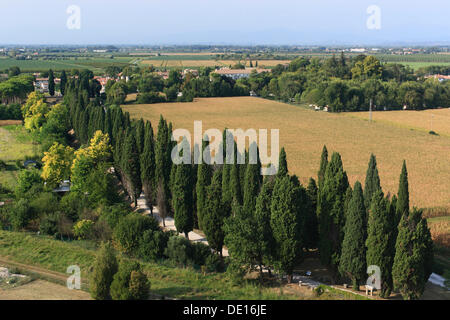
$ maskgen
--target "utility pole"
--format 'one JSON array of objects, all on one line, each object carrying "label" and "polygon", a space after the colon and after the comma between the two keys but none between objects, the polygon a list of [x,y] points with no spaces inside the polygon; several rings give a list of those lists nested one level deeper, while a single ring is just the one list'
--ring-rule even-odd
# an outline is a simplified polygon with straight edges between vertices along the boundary
[{"label": "utility pole", "polygon": [[372,121],[372,103],[373,103],[372,99],[370,99],[369,114],[369,123],[373,122]]}]

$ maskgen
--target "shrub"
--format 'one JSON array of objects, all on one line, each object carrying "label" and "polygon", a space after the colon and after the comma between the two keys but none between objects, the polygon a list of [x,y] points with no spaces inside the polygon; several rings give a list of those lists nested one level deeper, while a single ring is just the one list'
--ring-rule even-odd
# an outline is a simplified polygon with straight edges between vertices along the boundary
[{"label": "shrub", "polygon": [[30,205],[34,212],[38,215],[51,214],[57,211],[58,211],[59,204],[57,196],[54,193],[50,192],[42,192],[44,193],[39,193],[35,195],[34,196],[30,201]]},{"label": "shrub", "polygon": [[86,196],[82,193],[76,192],[71,191],[62,197],[60,201],[60,208],[66,215],[68,217],[73,221],[77,221],[83,209],[87,205],[87,200]]},{"label": "shrub", "polygon": [[59,219],[58,214],[49,214],[51,215],[46,215],[42,218],[40,223],[39,230],[41,234],[50,235],[54,235],[58,233],[58,223]]},{"label": "shrub", "polygon": [[144,299],[148,297],[148,293],[149,285],[147,278],[142,274],[140,265],[137,261],[122,260],[119,265],[118,272],[114,275],[110,290],[111,298],[114,300],[133,300]]},{"label": "shrub", "polygon": [[35,169],[30,169],[32,170],[21,170],[18,176],[17,184],[16,186],[15,193],[17,198],[23,197],[34,185],[38,184],[42,187],[42,179],[41,179],[39,171]]},{"label": "shrub", "polygon": [[26,227],[28,224],[34,217],[31,210],[27,200],[23,199],[19,199],[11,209],[9,212],[9,219],[12,226],[14,230],[18,231]]},{"label": "shrub", "polygon": [[131,298],[131,300],[147,300],[149,296],[150,283],[148,280],[146,275],[140,271],[132,271],[131,273],[129,285],[129,290]]},{"label": "shrub", "polygon": [[100,215],[100,219],[101,221],[105,221],[113,230],[121,219],[126,216],[130,213],[130,210],[128,206],[124,204],[115,204],[117,205],[107,206],[103,207],[103,208]]},{"label": "shrub", "polygon": [[0,171],[6,170],[7,166],[6,162],[0,159]]},{"label": "shrub", "polygon": [[218,255],[214,254],[211,253],[206,259],[205,263],[206,267],[209,272],[223,272],[224,270],[224,264],[222,260]]},{"label": "shrub", "polygon": [[171,236],[168,241],[167,246],[164,253],[170,260],[176,264],[186,266],[192,262],[193,250],[192,246],[189,240],[183,237],[177,236]]},{"label": "shrub", "polygon": [[79,221],[75,224],[73,228],[74,234],[79,240],[84,239],[88,239],[91,235],[93,228],[94,222],[91,220],[84,219]]},{"label": "shrub", "polygon": [[20,160],[16,160],[15,163],[16,166],[18,170],[24,169],[23,168],[23,166]]},{"label": "shrub", "polygon": [[146,230],[143,234],[139,244],[138,257],[145,261],[149,261],[161,259],[164,255],[164,251],[167,246],[168,241],[170,236],[170,233],[157,230],[156,231],[152,230]]},{"label": "shrub", "polygon": [[113,281],[114,274],[116,274],[118,270],[118,265],[115,252],[112,247],[109,243],[102,243],[99,250],[94,263],[93,270],[90,283],[90,291],[92,299],[101,300],[106,300],[111,298],[110,292],[110,288]]},{"label": "shrub", "polygon": [[192,259],[194,264],[199,266],[204,265],[205,265],[207,260],[211,255],[211,250],[209,246],[204,244],[204,243],[199,242],[191,243],[192,247],[192,255],[193,253]]},{"label": "shrub", "polygon": [[113,233],[113,237],[114,243],[118,248],[122,252],[130,254],[135,254],[139,247],[141,235],[147,230],[159,230],[158,222],[154,217],[143,216],[139,214],[130,214],[125,217],[118,222],[114,229]]}]

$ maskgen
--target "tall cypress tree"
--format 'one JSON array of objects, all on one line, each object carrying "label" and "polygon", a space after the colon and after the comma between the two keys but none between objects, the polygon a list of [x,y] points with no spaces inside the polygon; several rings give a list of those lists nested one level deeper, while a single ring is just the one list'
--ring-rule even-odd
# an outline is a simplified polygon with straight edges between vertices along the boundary
[{"label": "tall cypress tree", "polygon": [[363,191],[360,183],[357,181],[354,186],[350,203],[349,203],[346,215],[346,221],[344,229],[344,239],[342,244],[342,248],[339,266],[339,272],[352,280],[354,290],[359,290],[359,285],[366,275],[366,250],[365,246],[366,234],[366,209],[364,203]]},{"label": "tall cypress tree", "polygon": [[144,122],[142,118],[140,118],[136,123],[136,141],[139,153],[140,154],[142,153],[144,145],[145,135],[145,126]]},{"label": "tall cypress tree", "polygon": [[64,69],[61,74],[60,83],[60,91],[62,95],[65,95],[65,89],[67,82],[67,75]]},{"label": "tall cypress tree", "polygon": [[[173,202],[175,226],[178,232],[184,232],[187,239],[188,237],[188,233],[193,230],[194,221],[193,214],[193,205],[191,177],[191,164],[180,164],[175,166],[176,170],[175,179],[173,189]],[[182,143],[188,143],[185,138]]]},{"label": "tall cypress tree", "polygon": [[402,169],[400,177],[398,193],[397,204],[397,220],[400,221],[401,217],[404,215],[408,215],[409,213],[409,200],[408,179],[408,175],[405,161],[403,161]]},{"label": "tall cypress tree", "polygon": [[320,190],[323,186],[324,179],[325,175],[325,173],[328,163],[328,152],[326,147],[324,144],[321,156],[320,167],[318,173],[318,186]]},{"label": "tall cypress tree", "polygon": [[138,152],[134,130],[129,130],[125,142],[123,149],[122,160],[123,171],[127,178],[130,188],[131,196],[133,200],[136,208],[137,206],[137,200],[141,194],[142,188],[141,180],[140,161],[140,157]]},{"label": "tall cypress tree", "polygon": [[230,206],[231,206],[232,200],[232,196],[230,188],[230,178],[232,165],[224,163],[223,165],[222,184],[222,201]]},{"label": "tall cypress tree", "polygon": [[279,162],[277,176],[286,176],[288,173],[288,168],[287,164],[286,153],[284,147],[282,147],[279,157]]},{"label": "tall cypress tree", "polygon": [[211,182],[211,166],[203,162],[198,165],[197,181],[196,186],[196,194],[197,196],[196,201],[197,213],[198,225],[201,230],[203,230],[203,221],[204,213],[206,202],[206,191]]},{"label": "tall cypress tree", "polygon": [[222,192],[221,188],[222,182],[222,169],[219,167],[213,174],[211,185],[206,188],[206,192],[205,207],[203,211],[202,224],[203,229],[210,247],[220,254],[222,257],[222,250],[225,235],[223,229],[224,220],[226,217],[226,207],[222,201]]},{"label": "tall cypress tree", "polygon": [[334,152],[330,161],[327,166],[324,177],[323,187],[319,189],[319,193],[317,207],[317,213],[319,224],[319,250],[321,263],[328,266],[335,276],[335,281],[338,274],[339,259],[341,252],[341,246],[344,234],[343,230],[345,221],[345,195],[349,185],[346,173],[343,169],[341,157],[338,153]]},{"label": "tall cypress tree", "polygon": [[55,87],[54,74],[52,69],[49,70],[48,85],[48,90],[50,95],[53,96],[54,96],[55,92]]},{"label": "tall cypress tree", "polygon": [[165,225],[165,217],[167,216],[169,208],[169,180],[170,172],[172,161],[168,161],[167,155],[171,152],[169,144],[168,132],[167,123],[164,118],[160,115],[160,120],[158,126],[158,130],[156,143],[155,150],[155,160],[156,164],[155,173],[157,193],[157,199],[158,209],[161,216],[163,220],[163,225]]},{"label": "tall cypress tree", "polygon": [[307,209],[303,206],[306,202],[306,193],[299,183],[296,177],[285,176],[277,178],[272,195],[271,208],[271,216],[270,225],[273,231],[273,235],[275,240],[275,250],[276,254],[275,261],[275,265],[276,269],[287,275],[289,284],[292,282],[292,275],[295,264],[301,257],[301,250],[303,246],[302,240],[303,240],[301,232],[303,228],[304,219],[301,215]]},{"label": "tall cypress tree", "polygon": [[237,145],[238,144],[234,143],[234,161],[231,167],[230,172],[229,185],[230,195],[231,193],[232,204],[238,205],[242,205],[242,194],[240,180],[240,171],[239,173],[240,166],[237,162],[238,157],[237,150]]},{"label": "tall cypress tree", "polygon": [[409,215],[402,215],[398,228],[399,228],[396,244],[396,249],[392,273],[395,289],[399,291],[405,300],[410,300],[419,299],[422,295],[424,291],[426,283],[432,271],[433,259],[433,244],[426,220],[422,218],[422,210],[417,210],[415,207]]},{"label": "tall cypress tree", "polygon": [[381,190],[380,180],[378,172],[376,159],[375,155],[371,154],[368,167],[366,174],[364,193],[365,204],[366,208],[369,208],[373,195],[374,194],[379,190]]},{"label": "tall cypress tree", "polygon": [[318,242],[318,224],[316,212],[317,210],[317,205],[318,189],[315,180],[310,177],[306,191],[308,197],[308,201],[309,205],[305,217],[305,224],[303,234],[304,232],[304,242],[305,248],[312,249],[317,248]]},{"label": "tall cypress tree", "polygon": [[384,298],[388,298],[392,290],[392,266],[394,258],[394,249],[393,242],[395,225],[394,227],[394,217],[389,209],[389,201],[383,197],[383,193],[380,189],[374,195],[372,199],[369,214],[366,245],[367,249],[366,261],[368,266],[374,265],[379,267],[381,272],[381,289],[380,296]]},{"label": "tall cypress tree", "polygon": [[231,168],[230,175],[230,183],[229,187],[232,199],[232,203],[235,203],[239,205],[242,205],[242,193],[241,191],[239,177],[240,179],[239,168],[240,168],[238,164],[234,163]]},{"label": "tall cypress tree", "polygon": [[155,160],[154,142],[153,131],[150,121],[146,121],[145,125],[145,129],[143,149],[140,156],[141,178],[143,191],[146,198],[147,203],[150,208],[152,215],[153,213],[153,207],[155,204],[154,200],[156,195],[155,172],[156,167]]},{"label": "tall cypress tree", "polygon": [[257,230],[257,247],[261,249],[262,263],[267,266],[272,266],[274,262],[275,240],[273,236],[273,231],[270,223],[271,219],[271,207],[273,190],[275,186],[275,179],[267,175],[261,187],[261,190],[256,200],[254,219]]},{"label": "tall cypress tree", "polygon": [[245,175],[244,188],[244,193],[243,208],[247,213],[254,212],[255,209],[256,199],[258,195],[260,187],[260,167],[256,164],[248,164]]}]

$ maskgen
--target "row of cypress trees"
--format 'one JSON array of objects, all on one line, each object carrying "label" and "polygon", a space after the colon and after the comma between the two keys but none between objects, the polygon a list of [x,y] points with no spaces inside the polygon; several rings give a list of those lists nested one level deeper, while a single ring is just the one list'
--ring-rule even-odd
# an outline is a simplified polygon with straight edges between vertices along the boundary
[{"label": "row of cypress trees", "polygon": [[319,250],[321,262],[333,272],[336,280],[342,278],[352,280],[354,289],[359,290],[359,285],[365,283],[367,276],[367,266],[378,266],[380,270],[381,296],[387,298],[394,289],[400,292],[405,299],[415,299],[421,297],[426,282],[430,276],[433,262],[433,244],[426,220],[422,216],[422,211],[415,208],[410,212],[408,184],[408,176],[405,161],[403,165],[400,177],[398,195],[385,196],[381,188],[375,156],[371,155],[367,172],[364,191],[358,180],[352,189],[349,185],[346,173],[343,169],[341,158],[338,153],[333,153],[329,163],[327,150],[324,146],[319,174],[319,186],[317,212],[319,224]]},{"label": "row of cypress trees", "polygon": [[[115,106],[103,107],[89,95],[89,83],[80,79],[70,79],[66,88],[65,100],[70,108],[72,125],[81,143],[86,143],[97,129],[109,134],[114,149],[112,161],[124,187],[135,205],[142,191],[151,209],[156,205],[162,217],[173,214],[177,230],[186,235],[195,228],[201,229],[205,234],[210,246],[221,255],[223,246],[227,245],[233,266],[240,270],[258,269],[262,273],[263,268],[274,269],[292,278],[294,266],[303,259],[303,251],[318,247],[321,262],[331,270],[336,281],[342,278],[350,278],[356,288],[366,277],[367,266],[376,265],[381,269],[382,296],[388,296],[395,287],[406,298],[419,298],[431,272],[432,256],[432,243],[430,233],[420,210],[414,209],[410,213],[406,163],[402,168],[398,196],[385,196],[381,189],[375,156],[371,156],[367,172],[364,191],[359,181],[351,188],[339,154],[334,152],[329,162],[327,148],[323,149],[317,183],[311,177],[306,188],[301,185],[297,177],[289,175],[285,150],[281,150],[277,176],[263,179],[260,174],[261,164],[258,158],[256,164],[249,164],[247,151],[245,164],[237,164],[238,152],[234,143],[234,164],[213,165],[205,164],[177,165],[172,163],[171,152],[177,142],[171,141],[172,126],[161,115],[156,138],[150,121],[130,120],[130,114]],[[193,146],[203,152],[208,144],[204,141],[202,146]],[[225,155],[230,156],[230,151],[223,146]]]}]

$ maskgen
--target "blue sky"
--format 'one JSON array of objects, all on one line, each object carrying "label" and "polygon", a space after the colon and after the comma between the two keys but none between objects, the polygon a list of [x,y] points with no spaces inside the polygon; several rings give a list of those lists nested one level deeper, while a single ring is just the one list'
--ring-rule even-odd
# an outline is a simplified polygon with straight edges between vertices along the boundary
[{"label": "blue sky", "polygon": [[[150,44],[267,44],[332,45],[345,44],[450,43],[450,1],[446,0],[273,0],[125,0],[0,0],[0,44],[7,44]],[[381,30],[369,30],[365,24],[369,16],[366,11],[370,5],[377,5],[381,11]],[[73,30],[67,28],[66,23],[69,16],[66,11],[70,5],[77,5],[80,9],[81,28]]]}]

